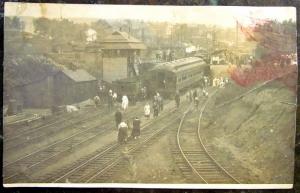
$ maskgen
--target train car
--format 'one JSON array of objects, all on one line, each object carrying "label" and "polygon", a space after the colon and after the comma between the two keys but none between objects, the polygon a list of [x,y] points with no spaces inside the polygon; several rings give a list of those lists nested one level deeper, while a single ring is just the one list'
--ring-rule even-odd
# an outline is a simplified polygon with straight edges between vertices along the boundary
[{"label": "train car", "polygon": [[152,96],[156,92],[160,92],[164,97],[169,97],[173,95],[178,91],[180,92],[192,87],[196,86],[200,86],[204,76],[210,76],[210,68],[208,64],[202,59],[198,57],[187,57],[189,58],[184,58],[176,60],[170,62],[166,62],[159,64],[152,68],[144,78],[144,85],[146,85],[148,89],[149,94]]}]

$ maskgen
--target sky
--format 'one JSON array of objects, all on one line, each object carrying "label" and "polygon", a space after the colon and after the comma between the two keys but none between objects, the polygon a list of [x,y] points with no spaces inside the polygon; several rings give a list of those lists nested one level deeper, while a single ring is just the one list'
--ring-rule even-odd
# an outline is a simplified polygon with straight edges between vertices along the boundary
[{"label": "sky", "polygon": [[135,19],[147,21],[153,21],[179,23],[189,23],[210,25],[214,25],[224,27],[235,27],[237,19],[242,24],[249,25],[262,20],[275,20],[282,21],[291,19],[296,22],[296,9],[293,7],[241,7],[203,6],[155,6],[133,5],[91,5],[67,4],[35,3],[25,3],[5,2],[5,16],[29,16],[34,17],[61,18],[72,19],[76,18],[99,19]]}]

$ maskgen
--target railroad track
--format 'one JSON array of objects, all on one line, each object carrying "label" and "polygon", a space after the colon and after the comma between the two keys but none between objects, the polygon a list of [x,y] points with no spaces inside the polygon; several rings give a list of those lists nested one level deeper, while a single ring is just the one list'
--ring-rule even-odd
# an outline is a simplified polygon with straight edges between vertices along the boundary
[{"label": "railroad track", "polygon": [[[11,140],[12,140],[21,136],[32,133],[44,128],[51,126],[59,126],[70,119],[77,118],[83,116],[87,113],[86,110],[82,111],[82,110],[78,112],[65,114],[64,116],[59,115],[55,115],[47,117],[48,118],[43,119],[41,123],[37,124],[28,125],[24,124],[15,126],[11,126],[10,124],[5,124],[4,122],[4,127],[6,128],[4,134],[4,142]],[[89,112],[93,113],[97,111],[96,109],[89,109]]]},{"label": "railroad track", "polygon": [[[114,122],[112,121],[111,116],[106,116],[104,120],[98,121],[89,128],[85,128],[78,132],[72,135],[57,141],[45,147],[24,156],[12,162],[4,164],[3,169],[5,174],[4,179],[5,183],[15,182],[16,180],[20,179],[24,180],[26,176],[26,171],[32,173],[33,171],[37,171],[42,168],[46,166],[50,163],[50,164],[57,161],[67,152],[73,149],[78,147],[83,144],[99,136],[108,131],[112,131],[115,126]],[[127,116],[133,116],[138,112],[134,111],[139,107],[134,107]],[[25,173],[22,168],[27,168]]]},{"label": "railroad track", "polygon": [[[49,138],[54,135],[58,132],[62,130],[66,131],[66,128],[70,130],[73,129],[75,133],[76,132],[77,132],[76,128],[80,130],[80,125],[85,123],[98,117],[105,115],[106,111],[98,111],[94,112],[92,111],[91,113],[87,113],[76,115],[78,116],[64,118],[60,121],[44,125],[40,127],[35,128],[22,134],[22,133],[15,136],[15,137],[8,139],[4,142],[4,151],[14,151],[14,149],[20,149],[24,148],[27,144],[30,144],[35,143],[39,141],[43,141],[46,138],[50,139]],[[75,124],[78,127],[74,127]]]},{"label": "railroad track", "polygon": [[[198,117],[198,124],[195,120],[195,115],[188,111],[184,114],[181,120],[178,128],[176,137],[178,149],[175,152],[173,149],[173,154],[177,154],[173,157],[180,156],[180,158],[174,159],[185,177],[192,180],[192,182],[204,183],[209,184],[226,184],[241,183],[229,173],[228,169],[222,166],[214,159],[214,155],[210,147],[204,145],[201,134],[201,121],[206,107],[208,103],[210,98],[217,92],[215,91],[203,104]],[[196,176],[198,180],[195,179]]]},{"label": "railroad track", "polygon": [[[190,111],[186,113],[181,120],[180,124],[177,131],[176,140],[178,148],[172,150],[173,156],[177,164],[185,177],[191,182],[198,182],[210,184],[227,184],[240,183],[240,181],[233,176],[233,172],[229,172],[230,168],[227,168],[221,165],[216,159],[211,147],[205,144],[201,135],[201,122],[204,115],[205,108],[208,104],[210,99],[213,97],[214,93],[205,101],[200,111],[198,119],[198,125],[192,122],[187,117],[191,116]],[[239,95],[215,107],[217,109],[224,106],[234,102],[253,92],[258,90],[272,82],[285,76],[291,73],[287,73],[285,74],[270,80],[266,81],[251,89],[246,92]],[[199,180],[194,180],[196,176]]]},{"label": "railroad track", "polygon": [[[51,182],[56,183],[63,183],[67,182],[78,183],[86,183],[103,182],[107,180],[112,174],[118,170],[115,166],[119,164],[126,159],[126,155],[132,154],[146,144],[153,140],[157,139],[164,131],[178,120],[182,111],[177,111],[176,112],[174,108],[172,111],[159,116],[155,122],[151,122],[148,124],[144,125],[141,134],[141,138],[137,140],[132,140],[128,141],[126,145],[119,145],[118,143],[114,143],[98,152],[94,156],[78,165],[54,180]],[[126,152],[123,150],[126,149]]]},{"label": "railroad track", "polygon": [[[70,136],[66,138],[37,151],[23,157],[19,159],[12,163],[7,164],[3,168],[5,172],[4,181],[5,183],[28,182],[37,182],[29,178],[30,174],[40,171],[40,169],[44,168],[54,163],[58,162],[60,158],[70,151],[79,148],[99,136],[108,131],[113,132],[114,123],[112,120],[108,120],[106,124],[104,124],[102,119],[101,124],[101,128],[99,128],[99,122],[95,127],[89,128],[78,134],[73,136]],[[137,105],[136,107],[126,114],[126,117],[129,118],[142,113],[135,110],[140,109]],[[86,156],[74,161],[75,164],[80,162],[89,158],[89,156]],[[21,169],[26,167],[25,171]],[[61,173],[59,170],[57,174]],[[63,168],[61,171],[64,171]],[[63,175],[64,173],[60,174]]]}]

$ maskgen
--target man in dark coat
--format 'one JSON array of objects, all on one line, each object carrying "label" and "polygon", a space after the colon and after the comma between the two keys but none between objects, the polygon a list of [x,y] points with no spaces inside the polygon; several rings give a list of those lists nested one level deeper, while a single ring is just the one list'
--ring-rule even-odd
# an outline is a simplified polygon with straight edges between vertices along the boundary
[{"label": "man in dark coat", "polygon": [[113,96],[112,91],[111,89],[108,95],[108,99],[107,97],[108,101],[108,107],[109,111],[111,111],[113,107]]},{"label": "man in dark coat", "polygon": [[133,127],[131,135],[133,139],[137,139],[140,135],[140,128],[141,122],[139,118],[137,116],[133,121]]},{"label": "man in dark coat", "polygon": [[195,99],[198,95],[196,88],[193,93],[193,99],[195,102]]},{"label": "man in dark coat", "polygon": [[162,95],[161,97],[159,93],[157,93],[157,102],[159,106],[159,111],[162,111],[163,109],[163,100]]},{"label": "man in dark coat", "polygon": [[118,109],[115,114],[115,121],[117,129],[122,120],[122,114],[120,110],[121,109]]},{"label": "man in dark coat", "polygon": [[153,106],[153,114],[154,112],[153,116],[155,117],[158,117],[159,111],[159,106],[157,101],[154,101]]}]

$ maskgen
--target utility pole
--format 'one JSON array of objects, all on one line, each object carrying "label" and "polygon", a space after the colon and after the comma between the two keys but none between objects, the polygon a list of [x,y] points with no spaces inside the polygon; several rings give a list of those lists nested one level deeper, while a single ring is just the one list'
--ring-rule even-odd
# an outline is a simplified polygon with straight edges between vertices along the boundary
[{"label": "utility pole", "polygon": [[235,52],[236,56],[235,54],[236,61],[236,65],[240,65],[238,63],[239,58],[238,55],[238,31],[239,31],[238,27],[239,29],[238,25],[238,21],[236,21],[236,50],[235,48],[236,51]]},{"label": "utility pole", "polygon": [[145,41],[145,35],[144,26],[144,22],[142,25],[141,37],[143,44]]},{"label": "utility pole", "polygon": [[238,49],[238,21],[236,21],[236,49]]}]

